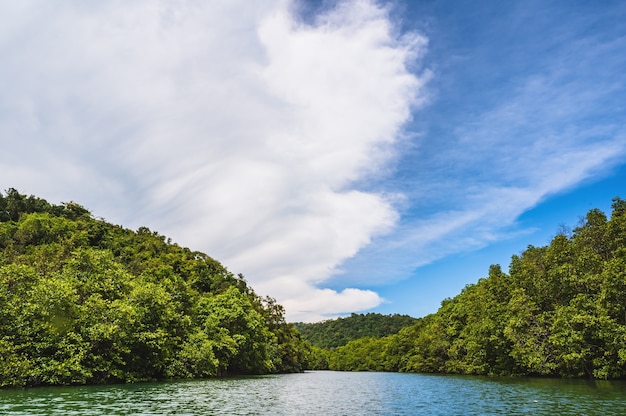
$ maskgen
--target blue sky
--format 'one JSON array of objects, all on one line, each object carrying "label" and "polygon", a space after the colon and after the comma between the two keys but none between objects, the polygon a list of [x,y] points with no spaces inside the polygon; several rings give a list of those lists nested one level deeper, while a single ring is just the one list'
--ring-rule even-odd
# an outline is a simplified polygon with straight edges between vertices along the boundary
[{"label": "blue sky", "polygon": [[[434,72],[428,86],[429,103],[414,113],[406,129],[417,137],[399,160],[394,173],[383,186],[387,190],[395,186],[411,199],[391,240],[397,239],[404,226],[413,233],[415,222],[434,220],[441,214],[442,223],[455,220],[466,211],[476,214],[476,220],[456,229],[420,250],[389,244],[394,249],[382,251],[380,257],[393,260],[407,268],[384,265],[376,272],[366,273],[373,265],[362,255],[345,262],[346,277],[381,276],[381,281],[391,282],[397,270],[398,284],[367,286],[388,300],[375,310],[384,313],[400,312],[420,316],[435,311],[442,299],[456,295],[466,285],[486,276],[490,264],[500,264],[507,271],[511,256],[519,253],[530,244],[541,246],[549,243],[561,224],[573,227],[588,210],[597,207],[610,214],[611,199],[626,192],[625,137],[623,127],[625,118],[626,28],[623,23],[626,7],[620,2],[459,2],[421,1],[398,4],[396,16],[405,30],[417,30],[429,39],[428,50],[422,64]],[[523,193],[522,200],[500,198],[497,192],[506,189]],[[594,158],[593,153],[608,151]],[[489,212],[490,203],[497,212]]]},{"label": "blue sky", "polygon": [[593,2],[579,1],[470,2],[349,0],[345,1],[160,1],[48,2],[26,1],[0,4],[0,185],[57,202],[73,200],[90,208],[95,216],[132,228],[146,225],[181,244],[210,254],[235,273],[243,273],[258,293],[273,296],[286,307],[288,320],[314,321],[353,312],[400,313],[421,316],[436,311],[441,301],[487,274],[489,264],[501,264],[506,271],[511,256],[531,245],[546,245],[562,223],[574,227],[587,210],[597,207],[609,212],[613,196],[626,197],[626,108],[626,4],[616,1]]}]

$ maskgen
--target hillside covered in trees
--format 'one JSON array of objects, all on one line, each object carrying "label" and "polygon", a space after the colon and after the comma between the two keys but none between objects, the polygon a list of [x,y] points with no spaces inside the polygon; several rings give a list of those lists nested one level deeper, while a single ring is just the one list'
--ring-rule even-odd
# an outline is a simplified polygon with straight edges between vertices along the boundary
[{"label": "hillside covered in trees", "polygon": [[456,297],[444,300],[438,312],[419,319],[398,315],[365,314],[314,324],[297,324],[304,336],[291,324],[285,322],[283,308],[270,298],[260,298],[240,275],[236,277],[208,255],[181,247],[146,227],[134,231],[94,218],[87,209],[73,202],[55,205],[12,189],[0,195],[0,387],[125,382],[174,378],[212,377],[233,374],[260,374],[301,371],[308,368],[356,371],[393,371],[493,375],[525,375],[559,377],[626,378],[626,201],[614,198],[611,217],[594,208],[572,232],[561,232],[546,247],[530,247],[512,258],[508,274],[496,265],[490,267],[488,276],[468,286]]},{"label": "hillside covered in trees", "polygon": [[88,210],[75,203],[55,205],[34,196],[28,197],[11,188],[4,195],[0,192],[0,386],[19,386],[127,382],[173,378],[209,377],[230,374],[255,374],[303,371],[310,349],[291,324],[285,322],[283,308],[270,298],[261,298],[248,286],[242,276],[234,276],[219,263],[205,254],[178,246],[157,233],[144,228],[134,231],[93,218]]},{"label": "hillside covered in trees", "polygon": [[352,313],[349,317],[333,319],[315,323],[295,323],[295,327],[300,331],[302,338],[310,342],[312,346],[323,348],[333,348],[344,345],[348,342],[354,340],[367,337],[382,337],[397,333],[401,329],[413,325],[418,319],[405,315],[394,314],[392,315],[384,315],[376,313],[358,314]]},{"label": "hillside covered in trees", "polygon": [[519,255],[513,255],[508,274],[496,265],[491,266],[488,276],[468,286],[456,297],[444,300],[438,312],[422,318],[414,325],[387,337],[357,339],[337,348],[318,352],[317,367],[337,370],[422,372],[491,375],[522,375],[611,379],[626,378],[626,201],[614,198],[610,220],[601,210],[592,209],[571,233],[563,232],[553,238],[549,245],[542,247],[530,246]]}]

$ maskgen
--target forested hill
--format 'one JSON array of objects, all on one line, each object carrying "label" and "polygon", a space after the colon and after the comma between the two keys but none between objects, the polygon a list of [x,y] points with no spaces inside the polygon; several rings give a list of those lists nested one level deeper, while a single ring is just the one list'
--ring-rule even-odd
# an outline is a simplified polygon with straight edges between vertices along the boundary
[{"label": "forested hill", "polygon": [[367,337],[382,337],[396,333],[401,329],[416,323],[418,319],[405,315],[394,314],[392,315],[384,315],[376,313],[358,314],[353,313],[350,317],[341,318],[315,323],[296,323],[295,326],[301,333],[303,338],[308,341],[314,346],[325,348],[332,348],[344,345],[348,342],[354,340]]},{"label": "forested hill", "polygon": [[586,377],[604,379],[626,378],[626,201],[614,198],[610,219],[599,209],[590,210],[573,233],[561,232],[545,247],[530,246],[519,255],[513,255],[508,274],[498,266],[491,266],[488,276],[468,286],[457,296],[443,301],[438,312],[420,319],[416,324],[388,337],[359,339],[321,355],[316,364],[337,370],[365,370],[500,375],[523,375],[565,377]]},{"label": "forested hill", "polygon": [[302,371],[305,367],[310,348],[291,324],[285,322],[283,308],[270,298],[261,298],[248,286],[242,276],[234,276],[219,263],[205,254],[173,244],[163,236],[144,227],[134,231],[93,218],[88,210],[74,202],[54,205],[42,199],[10,189],[4,194],[0,193],[0,386],[19,386],[127,382],[168,378],[208,377],[229,374],[253,374]]}]

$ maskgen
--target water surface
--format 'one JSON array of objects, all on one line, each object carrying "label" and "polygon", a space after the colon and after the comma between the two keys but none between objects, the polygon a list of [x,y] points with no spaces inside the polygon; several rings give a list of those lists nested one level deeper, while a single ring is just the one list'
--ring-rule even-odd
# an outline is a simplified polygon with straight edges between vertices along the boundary
[{"label": "water surface", "polygon": [[314,415],[609,415],[621,415],[626,413],[626,383],[601,381],[494,378],[386,373],[357,373],[322,371],[294,374],[193,381],[179,381],[125,385],[0,390],[0,415],[64,415]]}]

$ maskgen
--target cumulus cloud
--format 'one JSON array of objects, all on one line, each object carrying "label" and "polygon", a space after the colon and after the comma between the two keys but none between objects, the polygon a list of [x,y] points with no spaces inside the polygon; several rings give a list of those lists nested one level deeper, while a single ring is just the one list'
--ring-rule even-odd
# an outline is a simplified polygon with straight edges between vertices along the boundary
[{"label": "cumulus cloud", "polygon": [[5,185],[55,201],[76,200],[93,210],[95,214],[130,227],[146,225],[184,244],[209,253],[237,273],[242,272],[260,293],[274,296],[287,307],[288,317],[305,320],[374,307],[383,300],[374,292],[350,288],[337,291],[324,288],[323,282],[347,259],[369,244],[373,237],[389,232],[399,220],[390,195],[356,189],[354,184],[387,168],[396,156],[394,146],[412,109],[423,101],[422,89],[429,73],[417,75],[406,69],[418,62],[426,47],[426,39],[416,34],[399,35],[385,8],[370,0],[343,1],[306,23],[292,14],[293,3],[278,0],[262,2],[140,1],[133,2],[63,3],[22,2],[0,6],[6,24],[0,31],[0,87],[0,142],[4,150],[0,157]]}]

